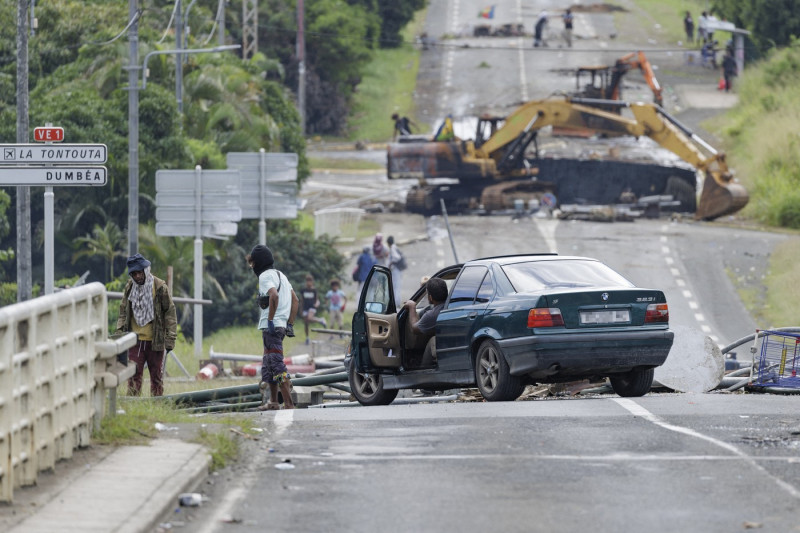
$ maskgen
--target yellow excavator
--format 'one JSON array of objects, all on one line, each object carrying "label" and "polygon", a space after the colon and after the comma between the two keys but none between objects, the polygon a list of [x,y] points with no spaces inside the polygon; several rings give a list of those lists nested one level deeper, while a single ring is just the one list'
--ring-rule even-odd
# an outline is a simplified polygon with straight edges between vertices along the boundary
[{"label": "yellow excavator", "polygon": [[[456,140],[439,141],[415,138],[404,139],[388,146],[387,168],[389,179],[416,178],[420,182],[407,195],[407,210],[424,214],[436,213],[441,199],[453,211],[468,207],[481,207],[490,210],[507,207],[512,199],[541,197],[548,192],[554,194],[561,203],[613,204],[643,196],[670,195],[680,202],[683,211],[694,212],[695,219],[710,220],[739,211],[747,204],[749,196],[744,187],[735,181],[727,166],[724,154],[719,152],[655,104],[566,97],[532,101],[522,105],[507,117],[479,117],[475,140]],[[648,137],[675,154],[693,168],[612,160],[539,157],[537,132],[547,126],[585,128],[607,137],[625,136]],[[696,199],[696,169],[704,175],[700,200]],[[617,113],[624,107],[631,111],[632,119]],[[534,144],[534,158],[527,157],[528,148]]]}]

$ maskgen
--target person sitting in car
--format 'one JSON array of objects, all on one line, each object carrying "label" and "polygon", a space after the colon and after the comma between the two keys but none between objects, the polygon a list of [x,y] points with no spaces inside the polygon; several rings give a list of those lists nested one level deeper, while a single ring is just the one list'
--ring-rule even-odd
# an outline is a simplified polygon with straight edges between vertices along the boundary
[{"label": "person sitting in car", "polygon": [[448,289],[444,280],[440,278],[431,278],[426,283],[426,291],[430,305],[425,308],[420,314],[417,310],[417,303],[413,300],[409,300],[405,302],[404,306],[408,311],[408,319],[413,332],[418,335],[423,336],[430,337],[426,345],[421,364],[423,366],[429,366],[435,364],[435,338],[434,336],[437,317],[443,307],[448,295]]}]

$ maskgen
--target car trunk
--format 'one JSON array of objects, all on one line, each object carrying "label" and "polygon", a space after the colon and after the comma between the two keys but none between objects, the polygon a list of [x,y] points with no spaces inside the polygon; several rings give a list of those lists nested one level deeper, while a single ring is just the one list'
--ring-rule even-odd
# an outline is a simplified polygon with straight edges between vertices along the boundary
[{"label": "car trunk", "polygon": [[640,326],[645,324],[645,313],[649,304],[665,303],[665,298],[663,292],[657,290],[641,289],[601,289],[590,291],[583,289],[579,291],[566,291],[544,295],[545,306],[560,309],[565,327],[569,329],[602,328]]}]

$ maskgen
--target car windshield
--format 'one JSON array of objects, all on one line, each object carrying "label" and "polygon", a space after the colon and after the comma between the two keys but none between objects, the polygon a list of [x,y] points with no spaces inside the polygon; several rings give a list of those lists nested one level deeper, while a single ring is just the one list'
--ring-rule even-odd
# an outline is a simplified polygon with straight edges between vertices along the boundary
[{"label": "car windshield", "polygon": [[633,287],[633,284],[611,268],[600,262],[583,260],[547,260],[516,263],[501,266],[516,292],[540,292],[547,289],[558,288],[586,288],[616,286]]}]

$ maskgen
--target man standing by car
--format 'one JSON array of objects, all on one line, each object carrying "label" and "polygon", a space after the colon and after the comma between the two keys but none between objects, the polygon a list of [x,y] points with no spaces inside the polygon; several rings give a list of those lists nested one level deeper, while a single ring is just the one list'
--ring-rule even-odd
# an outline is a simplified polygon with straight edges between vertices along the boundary
[{"label": "man standing by car", "polygon": [[434,364],[436,360],[435,355],[435,339],[434,335],[437,318],[447,298],[448,290],[445,281],[440,278],[431,278],[426,283],[426,291],[430,305],[423,310],[421,316],[418,314],[415,300],[407,300],[404,305],[408,312],[408,319],[413,332],[418,335],[425,336],[430,336],[425,348],[421,363],[422,366],[430,366]]},{"label": "man standing by car", "polygon": [[258,278],[258,301],[261,312],[258,327],[262,332],[263,351],[261,391],[263,397],[268,386],[269,390],[269,401],[264,400],[258,410],[279,410],[278,394],[279,389],[283,397],[285,409],[295,409],[291,396],[291,381],[284,361],[283,340],[285,336],[294,337],[293,325],[296,315],[299,301],[289,281],[284,274],[274,268],[274,260],[272,252],[268,247],[259,244],[255,246],[246,258],[254,273]]},{"label": "man standing by car", "polygon": [[163,366],[165,351],[171,351],[175,345],[177,330],[176,309],[166,282],[151,274],[151,262],[138,253],[128,258],[127,265],[130,277],[124,289],[115,333],[133,332],[137,334],[137,344],[128,350],[128,358],[136,364],[135,375],[129,380],[128,395],[137,396],[141,394],[144,366],[149,368],[151,384],[151,397],[163,396]]}]

